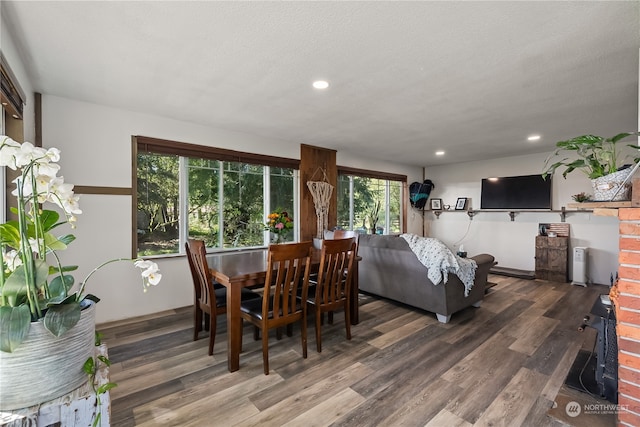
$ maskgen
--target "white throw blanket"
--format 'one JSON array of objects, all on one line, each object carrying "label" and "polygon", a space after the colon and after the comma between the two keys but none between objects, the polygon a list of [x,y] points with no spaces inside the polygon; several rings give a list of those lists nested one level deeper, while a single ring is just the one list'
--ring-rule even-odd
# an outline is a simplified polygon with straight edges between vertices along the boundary
[{"label": "white throw blanket", "polygon": [[401,237],[405,239],[419,260],[428,270],[428,277],[433,284],[437,285],[441,282],[446,283],[448,279],[448,273],[450,272],[458,276],[465,287],[465,296],[467,296],[473,286],[477,264],[474,260],[470,259],[462,258],[452,253],[444,243],[434,238],[427,238],[412,234],[402,234]]}]

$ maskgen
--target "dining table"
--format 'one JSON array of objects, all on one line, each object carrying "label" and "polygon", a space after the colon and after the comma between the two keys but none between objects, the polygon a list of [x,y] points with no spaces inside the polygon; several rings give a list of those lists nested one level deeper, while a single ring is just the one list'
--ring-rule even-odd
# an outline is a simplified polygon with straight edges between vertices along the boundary
[{"label": "dining table", "polygon": [[[240,306],[241,302],[241,291],[243,287],[253,287],[264,285],[268,264],[268,249],[247,250],[212,254],[207,255],[207,262],[213,278],[227,288],[227,348],[228,368],[230,372],[238,371],[240,365],[239,361],[242,344],[242,323]],[[350,294],[350,311],[351,323],[355,325],[359,322],[358,311],[358,271],[357,264],[360,257],[356,257],[352,274],[353,279]],[[319,269],[321,251],[314,248],[311,261],[312,269]]]}]

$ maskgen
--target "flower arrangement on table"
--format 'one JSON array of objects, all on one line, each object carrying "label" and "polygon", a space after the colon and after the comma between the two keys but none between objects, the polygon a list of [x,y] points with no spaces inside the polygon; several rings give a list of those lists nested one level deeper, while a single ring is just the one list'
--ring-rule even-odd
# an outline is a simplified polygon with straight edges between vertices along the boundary
[{"label": "flower arrangement on table", "polygon": [[[12,193],[17,199],[17,208],[11,208],[17,219],[0,224],[0,250],[2,254],[2,267],[0,273],[0,351],[12,352],[24,341],[28,334],[31,322],[42,319],[45,328],[58,338],[76,325],[80,318],[84,300],[99,301],[96,296],[84,293],[87,281],[99,269],[110,263],[121,261],[132,261],[141,271],[144,290],[159,283],[161,275],[155,262],[140,259],[120,258],[107,261],[92,270],[73,293],[74,277],[68,273],[75,270],[78,266],[63,266],[56,252],[65,249],[76,238],[72,233],[57,237],[51,232],[56,228],[67,223],[75,229],[76,216],[82,213],[79,207],[79,197],[74,194],[72,184],[65,183],[62,176],[58,177],[60,152],[57,148],[44,149],[27,142],[21,144],[4,135],[0,135],[0,166],[6,166],[21,173],[14,181],[16,188]],[[53,203],[63,211],[63,218],[57,211],[42,209],[41,205],[47,202]],[[53,261],[50,266],[47,262],[47,256]]]},{"label": "flower arrangement on table", "polygon": [[289,231],[293,229],[294,225],[293,220],[289,217],[288,212],[284,211],[274,211],[267,216],[268,220],[265,225],[265,229],[275,234],[277,239],[277,243],[283,242],[285,237]]}]

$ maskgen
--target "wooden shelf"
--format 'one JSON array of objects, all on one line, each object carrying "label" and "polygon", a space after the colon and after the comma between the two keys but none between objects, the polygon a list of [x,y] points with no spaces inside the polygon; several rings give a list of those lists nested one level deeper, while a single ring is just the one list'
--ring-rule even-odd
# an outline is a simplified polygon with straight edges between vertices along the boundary
[{"label": "wooden shelf", "polygon": [[587,209],[604,208],[623,208],[632,207],[631,201],[619,201],[617,202],[592,202],[572,203],[568,203],[567,207],[579,210]]},{"label": "wooden shelf", "polygon": [[[581,213],[592,212],[593,210],[585,208],[586,209],[567,210],[564,206],[559,210],[537,210],[519,209],[503,210],[485,209],[476,210],[472,209],[464,210],[424,210],[432,213],[439,219],[439,216],[443,213],[457,212],[460,213],[466,213],[469,217],[472,220],[475,215],[479,213],[508,213],[510,217],[511,221],[515,221],[516,214],[521,213],[555,213],[559,214],[561,218],[561,222],[566,222],[566,215],[570,213]],[[584,203],[580,204],[576,203],[575,205],[584,205]],[[568,206],[572,207],[573,203]],[[628,202],[620,202],[624,204]]]},{"label": "wooden shelf", "polygon": [[580,211],[584,211],[588,209],[593,211],[594,215],[599,216],[607,216],[618,217],[618,208],[628,208],[632,207],[632,201],[619,201],[617,202],[593,202],[571,203],[568,204],[568,207],[574,208]]}]

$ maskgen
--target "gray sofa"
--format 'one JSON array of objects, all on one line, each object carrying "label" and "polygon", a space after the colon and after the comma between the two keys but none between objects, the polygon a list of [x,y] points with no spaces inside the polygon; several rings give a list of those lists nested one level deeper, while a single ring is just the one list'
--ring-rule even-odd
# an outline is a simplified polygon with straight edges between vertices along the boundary
[{"label": "gray sofa", "polygon": [[440,322],[447,323],[450,319],[452,314],[470,306],[479,307],[484,296],[488,272],[494,264],[494,257],[488,254],[483,254],[472,257],[478,264],[474,284],[468,296],[464,296],[464,285],[456,275],[449,273],[447,283],[435,285],[426,277],[428,270],[418,259],[403,237],[363,234],[358,237],[358,255],[362,257],[359,266],[359,290],[386,298],[435,313]]}]

